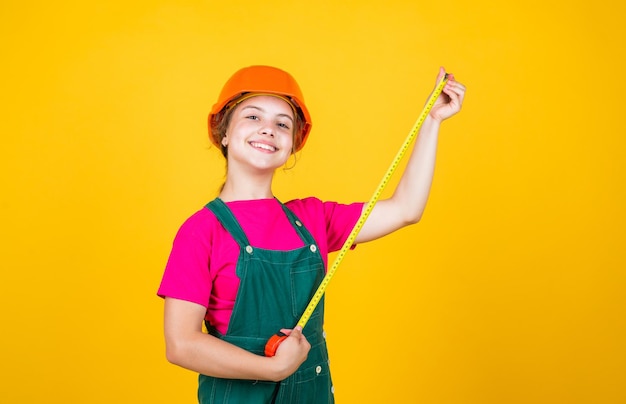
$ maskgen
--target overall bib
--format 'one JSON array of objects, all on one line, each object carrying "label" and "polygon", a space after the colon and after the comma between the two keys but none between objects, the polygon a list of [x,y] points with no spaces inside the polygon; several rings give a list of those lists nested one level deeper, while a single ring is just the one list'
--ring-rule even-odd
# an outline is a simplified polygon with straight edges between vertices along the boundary
[{"label": "overall bib", "polygon": [[[223,335],[207,324],[208,331],[213,335],[258,355],[264,355],[264,347],[269,338],[281,329],[295,326],[325,274],[323,262],[314,239],[297,218],[287,207],[281,204],[290,222],[304,243],[304,247],[287,251],[265,250],[250,245],[246,236],[233,214],[221,199],[217,198],[206,205],[216,216],[240,247],[236,270],[240,283],[227,333]],[[224,404],[297,404],[302,403],[319,404],[334,403],[327,350],[323,329],[323,315],[324,303],[322,299],[311,316],[303,332],[311,346],[307,359],[294,374],[279,382],[224,379],[199,375],[198,399],[201,404],[215,403]]]}]

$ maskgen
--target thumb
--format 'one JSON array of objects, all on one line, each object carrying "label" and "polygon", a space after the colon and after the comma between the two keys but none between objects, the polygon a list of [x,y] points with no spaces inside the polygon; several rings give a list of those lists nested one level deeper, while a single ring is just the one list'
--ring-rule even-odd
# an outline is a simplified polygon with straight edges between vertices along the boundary
[{"label": "thumb", "polygon": [[301,338],[302,336],[302,327],[300,326],[295,326],[291,333],[291,336],[293,336],[297,338]]}]

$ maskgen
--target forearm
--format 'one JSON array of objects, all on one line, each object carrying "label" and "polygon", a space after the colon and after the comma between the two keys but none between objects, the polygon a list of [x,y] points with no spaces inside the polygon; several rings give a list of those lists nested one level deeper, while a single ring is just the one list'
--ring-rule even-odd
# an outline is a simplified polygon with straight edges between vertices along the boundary
[{"label": "forearm", "polygon": [[439,133],[440,123],[429,116],[423,123],[406,167],[392,196],[389,201],[393,206],[398,215],[398,219],[401,223],[410,224],[418,222],[424,213],[430,192],[434,174]]},{"label": "forearm", "polygon": [[[172,363],[193,371],[210,376],[222,378],[277,381],[285,378],[295,371],[304,360],[308,351],[305,345],[299,344],[297,338],[287,338],[272,358],[254,354],[218,338],[203,332],[201,326],[206,310],[203,306],[186,301],[166,297],[164,309],[164,331],[167,359]],[[301,332],[295,334],[301,337]]]},{"label": "forearm", "polygon": [[210,335],[200,332],[181,338],[166,340],[166,357],[172,363],[187,369],[210,376],[222,378],[258,380],[280,380],[286,377],[277,367],[272,358],[257,355]]}]

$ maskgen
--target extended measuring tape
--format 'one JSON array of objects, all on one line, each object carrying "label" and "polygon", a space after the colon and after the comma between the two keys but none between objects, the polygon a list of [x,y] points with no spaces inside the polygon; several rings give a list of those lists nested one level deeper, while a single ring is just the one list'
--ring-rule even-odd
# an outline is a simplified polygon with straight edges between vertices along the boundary
[{"label": "extended measuring tape", "polygon": [[[333,264],[326,274],[306,308],[297,325],[304,328],[309,319],[320,301],[327,287],[344,257],[352,246],[359,232],[366,221],[383,191],[409,147],[417,135],[422,124],[428,115],[436,100],[441,93],[448,79],[448,74],[445,74],[434,90],[424,107],[421,113],[381,181],[373,195],[368,202],[359,219],[341,248]],[[269,357],[274,356],[279,345],[288,336],[279,332],[269,339],[265,347],[265,355]]]}]

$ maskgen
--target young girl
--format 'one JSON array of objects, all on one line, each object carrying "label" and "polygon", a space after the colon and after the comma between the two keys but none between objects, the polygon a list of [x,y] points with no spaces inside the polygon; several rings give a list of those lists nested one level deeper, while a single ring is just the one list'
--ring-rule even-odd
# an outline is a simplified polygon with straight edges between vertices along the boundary
[{"label": "young girl", "polygon": [[[303,148],[311,128],[311,119],[298,84],[287,72],[268,66],[251,66],[238,71],[228,80],[209,116],[209,133],[211,141],[220,148],[227,162],[226,180],[218,197],[189,218],[177,233],[158,293],[165,298],[164,323],[167,359],[173,363],[199,373],[199,403],[333,403],[334,399],[323,327],[323,298],[303,329],[295,326],[326,272],[328,252],[340,250],[360,216],[365,203],[342,204],[322,201],[312,197],[281,203],[272,192],[274,170],[283,166],[291,155]],[[392,196],[377,202],[354,242],[363,243],[386,235],[404,226],[418,222],[424,210],[431,186],[440,123],[460,111],[465,87],[448,74],[448,81],[423,124],[407,166]],[[288,335],[271,358],[264,355],[264,347],[270,337],[278,331]],[[436,82],[446,73],[441,67]],[[208,332],[203,331],[203,320]]]}]

